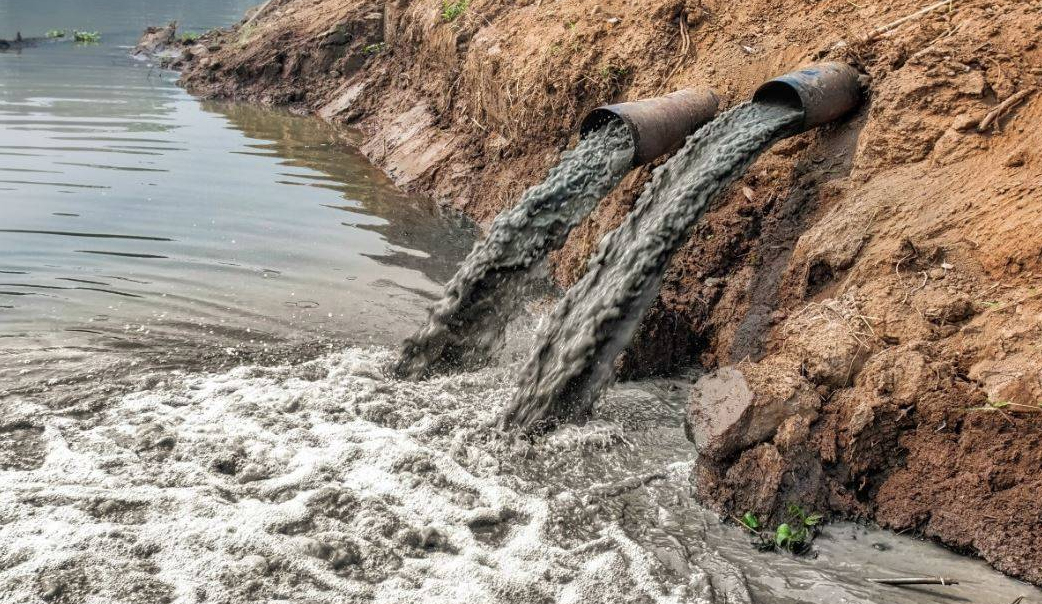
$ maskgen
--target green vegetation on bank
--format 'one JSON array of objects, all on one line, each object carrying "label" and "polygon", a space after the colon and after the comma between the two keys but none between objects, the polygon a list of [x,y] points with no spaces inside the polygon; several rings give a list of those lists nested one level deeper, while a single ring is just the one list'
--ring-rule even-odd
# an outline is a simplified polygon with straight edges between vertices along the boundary
[{"label": "green vegetation on bank", "polygon": [[1025,404],[1002,400],[993,400],[989,399],[980,406],[965,408],[964,411],[968,413],[973,412],[987,412],[998,413],[1004,417],[1009,424],[1014,424],[1013,416],[1018,413],[1042,413],[1042,402],[1031,404]]},{"label": "green vegetation on bank", "polygon": [[756,536],[759,542],[757,547],[766,551],[778,549],[788,551],[795,554],[805,553],[809,549],[810,544],[820,531],[819,526],[823,518],[821,513],[808,513],[796,504],[788,504],[786,519],[772,530],[765,527],[755,514],[748,512],[737,521]]},{"label": "green vegetation on bank", "polygon": [[245,45],[249,41],[253,34],[255,30],[255,26],[249,23],[240,27],[237,43],[240,47]]},{"label": "green vegetation on bank", "polygon": [[100,42],[101,36],[99,32],[95,31],[91,32],[74,30],[73,34],[73,38],[77,43],[86,44],[95,44]]},{"label": "green vegetation on bank", "polygon": [[452,22],[467,10],[471,0],[443,0],[441,16],[445,22]]},{"label": "green vegetation on bank", "polygon": [[378,54],[382,52],[386,49],[386,42],[379,42],[366,45],[363,49],[363,53],[366,55],[373,55]]},{"label": "green vegetation on bank", "polygon": [[609,82],[618,83],[625,79],[630,73],[630,69],[625,66],[621,66],[613,64],[610,64],[601,68],[600,74],[603,79]]}]

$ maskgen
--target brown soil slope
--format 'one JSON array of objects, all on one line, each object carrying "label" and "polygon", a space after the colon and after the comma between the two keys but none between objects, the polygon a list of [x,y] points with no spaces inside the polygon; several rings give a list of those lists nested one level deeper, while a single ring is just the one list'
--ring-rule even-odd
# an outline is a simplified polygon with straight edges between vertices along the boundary
[{"label": "brown soil slope", "polygon": [[[1032,92],[1042,84],[1042,1],[958,1],[867,42],[866,33],[921,8],[910,1],[628,0],[473,0],[451,21],[441,0],[272,0],[232,30],[210,34],[188,52],[183,82],[196,93],[286,105],[364,128],[366,153],[406,188],[431,195],[485,223],[544,174],[586,111],[603,102],[638,98],[687,86],[712,86],[732,105],[748,97],[759,82],[817,58],[845,59],[861,67],[872,78],[869,104],[850,120],[784,142],[763,157],[703,221],[672,265],[660,297],[622,365],[627,375],[654,374],[695,360],[723,370],[704,379],[691,406],[689,430],[702,455],[696,483],[706,502],[727,513],[776,514],[789,500],[923,534],[986,558],[1002,570],[1042,584],[1042,292],[1038,289],[1042,272],[1042,95]],[[571,238],[554,265],[562,284],[574,282],[599,238],[621,221],[649,171],[636,171]]]}]

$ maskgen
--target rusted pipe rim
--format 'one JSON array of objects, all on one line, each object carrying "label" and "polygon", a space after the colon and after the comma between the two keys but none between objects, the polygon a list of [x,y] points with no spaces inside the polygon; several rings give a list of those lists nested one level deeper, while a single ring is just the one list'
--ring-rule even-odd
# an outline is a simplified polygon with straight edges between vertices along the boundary
[{"label": "rusted pipe rim", "polygon": [[589,113],[581,123],[580,134],[584,136],[608,123],[618,120],[626,124],[632,139],[634,150],[633,166],[640,166],[679,148],[687,137],[715,116],[720,102],[715,93],[707,89],[684,89],[664,96],[598,107]]},{"label": "rusted pipe rim", "polygon": [[811,65],[767,81],[756,90],[752,100],[756,103],[783,105],[801,111],[803,117],[799,127],[800,132],[835,120],[849,113],[861,104],[863,93],[859,72],[849,65],[839,62],[824,62]]},{"label": "rusted pipe rim", "polygon": [[[634,149],[638,148],[640,144],[640,131],[631,119],[627,118],[625,114],[614,111],[612,108],[618,106],[603,106],[595,109],[586,116],[580,126],[580,137],[584,138],[593,132],[613,122],[625,124],[630,133]],[[639,165],[634,158],[634,166]]]}]

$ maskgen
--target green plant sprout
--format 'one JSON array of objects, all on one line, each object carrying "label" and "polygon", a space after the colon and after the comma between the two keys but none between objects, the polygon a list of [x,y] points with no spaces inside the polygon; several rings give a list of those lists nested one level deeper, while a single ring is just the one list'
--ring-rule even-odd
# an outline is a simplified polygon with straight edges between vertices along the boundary
[{"label": "green plant sprout", "polygon": [[470,0],[443,0],[441,16],[445,22],[451,22],[453,21],[466,11],[470,3]]},{"label": "green plant sprout", "polygon": [[979,407],[972,407],[963,409],[968,412],[1004,412],[1006,411],[1013,412],[1023,411],[1028,412],[1042,412],[1042,403],[1037,403],[1033,405],[1001,400],[997,401],[989,400]]},{"label": "green plant sprout", "polygon": [[386,49],[386,42],[379,42],[366,45],[363,49],[363,53],[367,55],[373,55],[378,54],[382,52]]},{"label": "green plant sprout", "polygon": [[776,549],[783,550],[796,554],[805,553],[818,532],[823,516],[819,513],[807,513],[799,506],[795,504],[789,504],[787,508],[787,522],[780,523],[773,531],[765,530],[762,523],[754,513],[746,512],[741,518],[737,519],[739,523],[755,535],[759,541],[758,547],[762,550],[767,551]]},{"label": "green plant sprout", "polygon": [[600,70],[600,75],[606,80],[613,82],[618,82],[624,79],[630,73],[630,69],[627,67],[612,64],[604,67]]},{"label": "green plant sprout", "polygon": [[73,37],[76,42],[82,44],[96,44],[100,42],[101,36],[99,32],[93,31],[94,32],[80,31],[77,30],[73,32]]}]

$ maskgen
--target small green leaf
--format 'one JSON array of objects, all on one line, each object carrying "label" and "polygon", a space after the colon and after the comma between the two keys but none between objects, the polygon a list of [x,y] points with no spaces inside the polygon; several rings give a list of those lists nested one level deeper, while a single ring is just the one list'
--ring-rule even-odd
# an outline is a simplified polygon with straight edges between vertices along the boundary
[{"label": "small green leaf", "polygon": [[443,0],[441,17],[445,22],[449,22],[453,21],[463,13],[466,11],[470,3],[470,0],[455,0],[450,2],[449,0]]},{"label": "small green leaf", "polygon": [[743,525],[751,529],[756,529],[760,528],[760,523],[756,515],[751,512],[746,512],[744,516],[740,519]]},{"label": "small green leaf", "polygon": [[814,526],[820,523],[823,517],[823,515],[819,513],[812,513],[804,519],[805,525],[810,526]]},{"label": "small green leaf", "polygon": [[775,542],[778,547],[786,547],[792,538],[792,532],[791,528],[786,522],[777,527],[775,535]]}]

